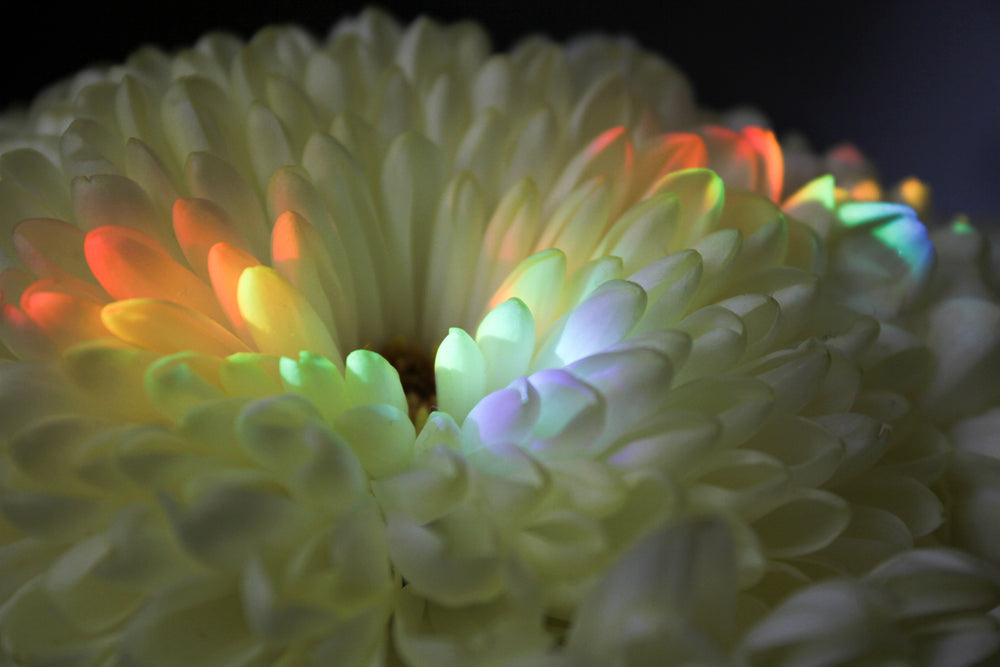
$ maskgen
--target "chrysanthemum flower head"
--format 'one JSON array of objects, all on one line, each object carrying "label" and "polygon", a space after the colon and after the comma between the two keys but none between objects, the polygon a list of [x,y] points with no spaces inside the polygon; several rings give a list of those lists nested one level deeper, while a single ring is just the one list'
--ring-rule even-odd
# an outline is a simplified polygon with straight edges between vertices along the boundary
[{"label": "chrysanthemum flower head", "polygon": [[[405,29],[377,11],[338,24],[323,43],[294,28],[267,28],[247,43],[216,34],[173,56],[149,48],[106,70],[87,72],[48,91],[0,137],[0,245],[5,257],[0,337],[12,360],[0,367],[0,651],[20,663],[128,665],[837,664],[872,657],[973,665],[1000,646],[991,611],[1000,601],[998,579],[968,553],[929,548],[948,541],[950,490],[980,488],[955,482],[947,429],[995,403],[995,390],[970,407],[948,394],[980,389],[974,362],[995,357],[995,341],[944,369],[946,317],[996,307],[991,294],[969,304],[942,286],[960,282],[951,268],[934,273],[935,251],[912,207],[870,201],[861,169],[787,185],[782,148],[766,128],[702,124],[687,83],[669,64],[628,42],[593,37],[562,47],[538,37],[495,55],[479,26],[419,20]],[[982,503],[962,500],[961,546],[994,558],[974,519]],[[967,660],[936,662],[957,645]]]}]

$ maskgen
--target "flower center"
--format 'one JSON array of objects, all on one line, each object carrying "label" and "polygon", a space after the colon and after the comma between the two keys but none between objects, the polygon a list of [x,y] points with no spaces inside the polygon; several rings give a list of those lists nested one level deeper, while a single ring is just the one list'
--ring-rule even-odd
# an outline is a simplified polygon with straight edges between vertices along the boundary
[{"label": "flower center", "polygon": [[437,402],[433,357],[429,356],[419,344],[412,342],[402,335],[397,335],[378,352],[397,370],[407,400],[409,416],[418,431],[422,428],[430,412],[434,410]]}]

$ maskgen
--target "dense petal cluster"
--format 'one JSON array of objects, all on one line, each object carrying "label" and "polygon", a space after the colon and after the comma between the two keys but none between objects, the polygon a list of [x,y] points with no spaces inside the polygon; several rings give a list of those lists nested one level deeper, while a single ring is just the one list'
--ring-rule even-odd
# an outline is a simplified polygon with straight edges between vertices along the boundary
[{"label": "dense petal cluster", "polygon": [[594,37],[561,46],[537,37],[496,55],[479,26],[418,20],[407,28],[371,10],[337,25],[322,43],[296,28],[267,28],[247,43],[218,33],[175,55],[145,48],[122,65],[83,73],[43,93],[27,111],[0,124],[0,336],[7,359],[0,367],[0,655],[18,665],[192,666],[311,665],[701,665],[978,664],[1000,649],[1000,541],[990,527],[999,489],[1000,309],[987,242],[964,222],[930,234],[918,218],[927,194],[915,180],[903,184],[888,203],[864,160],[847,148],[822,159],[736,117],[711,118],[694,106],[687,82],[668,63],[626,41]]}]

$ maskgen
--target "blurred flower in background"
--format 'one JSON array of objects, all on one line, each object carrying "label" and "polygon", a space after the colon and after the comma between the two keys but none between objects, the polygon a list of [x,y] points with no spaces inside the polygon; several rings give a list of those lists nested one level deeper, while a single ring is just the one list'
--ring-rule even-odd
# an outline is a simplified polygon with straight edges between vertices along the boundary
[{"label": "blurred flower in background", "polygon": [[246,43],[217,33],[174,55],[146,47],[121,65],[89,70],[42,93],[27,110],[0,123],[0,229],[3,363],[0,377],[0,651],[12,664],[177,665],[688,665],[980,664],[1000,648],[997,512],[1000,318],[989,244],[963,219],[929,232],[919,219],[929,205],[927,186],[913,179],[887,189],[858,152],[845,146],[819,157],[795,141],[783,146],[753,113],[711,114],[695,107],[689,83],[669,63],[626,40],[590,36],[561,45],[536,36],[499,55],[477,24],[418,20],[405,28],[378,11],[337,23],[323,43],[296,28],[267,28]]}]

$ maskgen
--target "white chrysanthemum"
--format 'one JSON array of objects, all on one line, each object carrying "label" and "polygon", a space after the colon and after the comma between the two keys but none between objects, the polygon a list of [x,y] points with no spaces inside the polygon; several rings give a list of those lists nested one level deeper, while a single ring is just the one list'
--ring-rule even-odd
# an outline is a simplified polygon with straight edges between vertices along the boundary
[{"label": "white chrysanthemum", "polygon": [[[441,26],[423,19],[404,29],[378,12],[338,24],[324,44],[293,28],[266,29],[247,44],[217,34],[172,57],[150,48],[107,70],[89,71],[52,89],[0,130],[1,338],[12,360],[0,366],[0,650],[17,664],[179,665],[789,664],[974,664],[996,652],[1000,581],[986,563],[940,546],[954,543],[987,560],[1000,554],[983,524],[994,499],[973,465],[953,465],[951,440],[971,440],[1000,397],[988,371],[996,356],[993,292],[964,293],[960,242],[944,241],[941,271],[925,229],[906,205],[872,202],[867,173],[844,156],[831,158],[845,172],[786,187],[781,148],[766,129],[701,126],[686,83],[666,62],[625,43],[594,37],[563,48],[538,37],[496,56],[476,25]],[[950,345],[957,317],[981,342],[973,351]],[[816,166],[803,157],[797,178]]]}]

